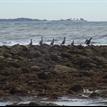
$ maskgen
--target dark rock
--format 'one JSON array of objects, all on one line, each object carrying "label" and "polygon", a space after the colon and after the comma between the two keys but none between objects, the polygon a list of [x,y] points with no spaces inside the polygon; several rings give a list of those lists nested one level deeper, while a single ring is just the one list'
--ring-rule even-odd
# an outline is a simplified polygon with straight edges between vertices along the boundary
[{"label": "dark rock", "polygon": [[56,61],[56,62],[60,60],[62,58],[60,56],[53,54],[50,56],[51,60]]},{"label": "dark rock", "polygon": [[91,98],[96,98],[100,96],[101,95],[95,92],[94,92],[88,96]]},{"label": "dark rock", "polygon": [[50,103],[46,103],[36,102],[31,102],[28,104],[18,104],[6,105],[9,106],[58,106],[58,105]]},{"label": "dark rock", "polygon": [[37,51],[36,52],[32,52],[31,55],[33,55],[35,57],[41,57],[42,56],[41,52]]},{"label": "dark rock", "polygon": [[74,71],[74,68],[72,71],[72,68],[67,66],[61,65],[55,65],[54,71],[57,73],[66,73]]},{"label": "dark rock", "polygon": [[[51,46],[44,44],[41,46],[34,45],[30,46],[17,45],[11,46],[0,46],[0,91],[1,89],[0,95],[3,96],[8,95],[24,95],[28,94],[31,95],[35,95],[54,96],[59,96],[68,94],[68,93],[72,95],[81,93],[83,91],[83,87],[91,89],[95,88],[102,89],[107,89],[107,46],[85,46],[87,47],[81,46],[83,47],[77,46],[63,46],[57,45]],[[103,95],[101,96],[107,95],[106,92],[100,95]],[[89,96],[95,96],[95,92],[93,94]],[[44,91],[42,93],[42,90],[46,90]]]},{"label": "dark rock", "polygon": [[25,87],[22,88],[18,87],[14,87],[10,89],[10,94],[13,95],[21,95],[22,96],[27,95],[28,91],[27,93],[26,89],[22,89]]},{"label": "dark rock", "polygon": [[104,74],[103,79],[107,79],[107,75],[105,75]]},{"label": "dark rock", "polygon": [[81,75],[85,77],[86,76],[87,77],[91,77],[93,75],[93,71],[81,71],[81,73],[80,71]]},{"label": "dark rock", "polygon": [[48,72],[40,72],[42,73],[38,73],[38,78],[41,79],[47,80],[49,77],[49,76]]},{"label": "dark rock", "polygon": [[0,90],[0,97],[2,97],[6,95],[6,92],[5,94],[3,90]]},{"label": "dark rock", "polygon": [[74,92],[82,92],[83,91],[83,87],[80,85],[75,85],[70,88],[70,90],[72,90]]},{"label": "dark rock", "polygon": [[31,66],[31,70],[36,71],[40,71],[40,67],[35,65],[33,66]]}]

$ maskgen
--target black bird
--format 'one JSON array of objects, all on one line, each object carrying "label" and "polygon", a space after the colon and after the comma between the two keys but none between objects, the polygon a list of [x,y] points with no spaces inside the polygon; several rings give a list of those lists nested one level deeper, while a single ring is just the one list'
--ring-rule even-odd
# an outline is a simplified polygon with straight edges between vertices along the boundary
[{"label": "black bird", "polygon": [[64,39],[61,44],[62,45],[64,45],[66,41],[66,37],[64,37]]},{"label": "black bird", "polygon": [[71,46],[74,46],[74,39],[71,44]]},{"label": "black bird", "polygon": [[51,45],[53,46],[54,44],[54,40],[55,42],[54,37],[50,44]]},{"label": "black bird", "polygon": [[41,39],[39,43],[41,45],[43,45],[43,37],[41,37]]},{"label": "black bird", "polygon": [[32,46],[33,44],[32,40],[31,38],[29,45]]},{"label": "black bird", "polygon": [[89,46],[91,42],[92,38],[91,36],[91,38],[86,40],[85,43],[85,44]]}]

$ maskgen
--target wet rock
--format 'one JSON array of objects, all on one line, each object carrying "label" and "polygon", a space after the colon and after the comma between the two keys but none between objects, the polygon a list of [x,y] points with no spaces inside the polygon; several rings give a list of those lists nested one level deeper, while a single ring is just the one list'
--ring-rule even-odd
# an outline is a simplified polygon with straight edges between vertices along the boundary
[{"label": "wet rock", "polygon": [[24,73],[28,73],[32,71],[29,69],[30,67],[23,66],[25,67],[21,67],[21,71]]},{"label": "wet rock", "polygon": [[89,68],[94,66],[95,68],[96,65],[92,63],[94,63],[92,59],[89,57],[81,55],[78,55],[74,57],[74,59],[73,63],[78,65],[80,68],[81,69],[89,69]]},{"label": "wet rock", "polygon": [[37,74],[39,79],[44,79],[45,80],[49,79],[49,73],[47,72],[42,72]]},{"label": "wet rock", "polygon": [[31,65],[31,70],[34,71],[40,71],[40,67],[36,65],[32,66]]},{"label": "wet rock", "polygon": [[80,85],[74,85],[69,89],[72,90],[74,92],[83,92],[83,87]]},{"label": "wet rock", "polygon": [[[55,97],[58,96],[69,94],[78,94],[82,92],[83,91],[83,87],[86,88],[93,89],[93,87],[96,88],[103,89],[107,89],[107,50],[107,46],[95,46],[91,47],[91,46],[86,47],[72,46],[74,47],[68,46],[59,46],[57,45],[53,46],[45,45],[39,46],[35,45],[29,46],[16,45],[8,47],[6,46],[1,46],[0,49],[0,84],[1,94],[7,93],[10,95],[21,94],[19,95],[27,94],[32,95],[30,94],[35,93],[35,95],[40,95],[43,89],[46,91],[41,94],[51,97],[50,96],[55,93]],[[106,92],[101,94],[102,96],[107,95]],[[89,95],[91,96],[95,96],[95,94],[93,95]]]},{"label": "wet rock", "polygon": [[100,96],[101,95],[95,92],[92,93],[88,96],[91,98],[96,98]]},{"label": "wet rock", "polygon": [[70,67],[69,67],[62,65],[55,65],[54,71],[57,73],[65,73],[72,72],[72,68]]},{"label": "wet rock", "polygon": [[25,54],[26,50],[27,52],[27,47],[23,45],[15,44],[17,45],[12,46],[10,52],[15,55],[16,54],[22,55]]},{"label": "wet rock", "polygon": [[61,60],[61,56],[54,54],[53,54],[50,56],[51,60],[52,60],[57,62]]},{"label": "wet rock", "polygon": [[3,60],[5,57],[4,56],[0,56],[0,60]]},{"label": "wet rock", "polygon": [[20,104],[16,104],[8,105],[6,106],[58,106],[58,105],[50,103],[46,103],[36,102],[31,102],[27,104],[22,104],[24,103]]},{"label": "wet rock", "polygon": [[80,74],[85,77],[90,77],[94,75],[93,72],[95,71],[90,71],[92,70],[88,71],[80,71]]},{"label": "wet rock", "polygon": [[99,90],[101,91],[98,93],[100,97],[107,98],[107,89],[103,90]]},{"label": "wet rock", "polygon": [[6,92],[5,94],[3,90],[0,90],[0,98],[6,95]]},{"label": "wet rock", "polygon": [[107,79],[107,74],[103,76],[103,79]]},{"label": "wet rock", "polygon": [[63,53],[65,52],[61,53],[62,58],[71,58],[71,54],[67,53]]},{"label": "wet rock", "polygon": [[19,61],[15,59],[13,59],[9,57],[9,58],[6,59],[6,63],[8,64],[5,65],[9,66],[12,66],[18,68],[20,67]]},{"label": "wet rock", "polygon": [[7,58],[8,57],[12,57],[12,55],[10,53],[6,52],[7,53],[3,53],[3,56]]},{"label": "wet rock", "polygon": [[22,95],[27,95],[27,93],[28,93],[26,89],[25,90],[23,86],[22,88],[20,87],[12,87],[10,90],[10,94],[13,95],[19,95],[24,96]]},{"label": "wet rock", "polygon": [[29,51],[29,57],[33,58],[35,57],[38,58],[36,57],[41,57],[42,55],[40,51],[38,50],[33,49],[35,48],[30,48]]}]

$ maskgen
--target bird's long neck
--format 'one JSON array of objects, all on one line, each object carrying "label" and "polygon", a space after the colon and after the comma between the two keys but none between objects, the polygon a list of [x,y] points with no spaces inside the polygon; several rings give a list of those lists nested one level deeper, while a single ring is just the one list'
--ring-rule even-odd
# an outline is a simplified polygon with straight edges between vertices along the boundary
[{"label": "bird's long neck", "polygon": [[91,40],[92,40],[92,38],[88,39]]},{"label": "bird's long neck", "polygon": [[41,41],[43,41],[43,37],[41,37]]}]

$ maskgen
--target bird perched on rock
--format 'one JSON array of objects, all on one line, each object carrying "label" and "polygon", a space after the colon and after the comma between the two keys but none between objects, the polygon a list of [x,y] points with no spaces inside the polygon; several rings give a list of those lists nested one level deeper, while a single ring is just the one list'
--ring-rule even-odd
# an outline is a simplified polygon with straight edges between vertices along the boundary
[{"label": "bird perched on rock", "polygon": [[74,39],[71,44],[71,46],[74,46]]},{"label": "bird perched on rock", "polygon": [[41,39],[39,43],[41,45],[43,45],[43,37],[41,37]]},{"label": "bird perched on rock", "polygon": [[91,44],[92,36],[91,38],[86,40],[85,43],[85,44],[89,46]]},{"label": "bird perched on rock", "polygon": [[31,38],[29,45],[32,46],[33,44],[32,40]]},{"label": "bird perched on rock", "polygon": [[62,45],[64,45],[66,41],[66,37],[64,37],[64,39],[61,44]]},{"label": "bird perched on rock", "polygon": [[50,44],[52,47],[54,44],[54,40],[55,42],[54,37]]}]

